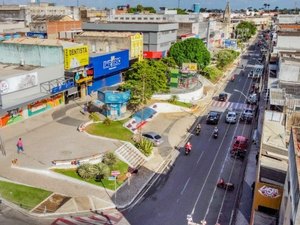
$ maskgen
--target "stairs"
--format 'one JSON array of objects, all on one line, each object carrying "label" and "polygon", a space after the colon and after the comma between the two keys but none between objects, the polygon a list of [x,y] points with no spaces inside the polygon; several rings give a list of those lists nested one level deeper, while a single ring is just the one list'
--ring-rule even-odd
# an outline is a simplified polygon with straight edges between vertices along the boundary
[{"label": "stairs", "polygon": [[148,160],[146,156],[145,156],[132,144],[128,142],[125,142],[124,144],[115,151],[115,153],[118,157],[124,161],[131,167],[136,168],[143,164]]}]

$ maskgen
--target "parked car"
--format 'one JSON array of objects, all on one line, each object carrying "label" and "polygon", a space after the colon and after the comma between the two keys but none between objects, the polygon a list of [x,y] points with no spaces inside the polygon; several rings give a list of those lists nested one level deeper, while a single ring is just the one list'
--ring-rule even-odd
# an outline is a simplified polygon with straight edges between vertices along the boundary
[{"label": "parked car", "polygon": [[223,92],[219,94],[218,99],[220,101],[226,101],[228,97],[227,93],[226,93]]},{"label": "parked car", "polygon": [[218,124],[218,122],[220,118],[220,113],[215,111],[210,111],[208,114],[206,122],[208,124],[216,124],[214,125]]},{"label": "parked car", "polygon": [[235,124],[237,120],[237,113],[233,111],[228,111],[226,116],[225,118],[225,122],[227,123],[231,123]]},{"label": "parked car", "polygon": [[248,123],[251,123],[253,119],[254,115],[254,114],[252,109],[245,109],[241,115],[240,120],[240,121]]},{"label": "parked car", "polygon": [[258,97],[256,93],[253,93],[249,95],[247,99],[247,103],[250,104],[256,104],[258,100]]},{"label": "parked car", "polygon": [[164,142],[161,136],[158,134],[154,132],[146,132],[142,134],[143,137],[152,142],[155,146],[159,146],[160,145]]}]

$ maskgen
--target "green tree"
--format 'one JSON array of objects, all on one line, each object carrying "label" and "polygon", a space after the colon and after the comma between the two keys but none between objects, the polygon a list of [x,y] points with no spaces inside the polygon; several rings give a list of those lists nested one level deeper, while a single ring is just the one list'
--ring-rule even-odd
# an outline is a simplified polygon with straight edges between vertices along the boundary
[{"label": "green tree", "polygon": [[137,10],[137,12],[143,12],[144,8],[142,5],[138,4],[136,8]]},{"label": "green tree", "polygon": [[245,42],[246,41],[250,39],[256,32],[257,29],[254,23],[253,22],[243,21],[237,25],[236,29],[236,35],[238,39],[240,39]]},{"label": "green tree", "polygon": [[209,52],[206,47],[202,41],[202,40],[195,38],[189,38],[189,39],[179,42],[178,42],[171,46],[169,53],[169,56],[173,58],[177,64],[178,66],[182,66],[182,63],[186,63],[190,62],[193,63],[197,63],[199,69],[202,69],[210,63],[210,61],[211,57]]},{"label": "green tree", "polygon": [[113,152],[109,152],[105,154],[103,158],[103,163],[109,166],[110,167],[112,167],[117,161],[117,157]]},{"label": "green tree", "polygon": [[110,174],[110,169],[107,164],[102,163],[98,163],[93,165],[93,178],[95,178],[99,179],[99,177],[101,178],[108,177]]},{"label": "green tree", "polygon": [[174,58],[170,57],[164,57],[166,58],[162,58],[161,61],[170,68],[175,68],[177,66],[175,61]]},{"label": "green tree", "polygon": [[135,110],[142,104],[144,104],[151,98],[154,93],[164,93],[169,91],[169,87],[167,82],[168,80],[169,70],[168,66],[161,61],[151,60],[142,60],[144,61],[137,62],[132,65],[131,69],[126,72],[124,78],[125,76],[125,83],[121,87],[122,90],[130,90],[131,94],[131,98],[129,101],[130,107]]},{"label": "green tree", "polygon": [[144,7],[144,11],[148,11],[150,13],[156,13],[156,10],[152,7]]},{"label": "green tree", "polygon": [[212,66],[208,66],[204,68],[203,71],[205,76],[210,80],[214,82],[218,80],[220,76],[221,77],[222,75],[222,71],[217,68],[218,67]]},{"label": "green tree", "polygon": [[233,50],[230,50],[226,49],[218,52],[216,56],[217,60],[217,67],[218,69],[222,69],[233,62],[237,57],[239,54],[239,53]]},{"label": "green tree", "polygon": [[80,177],[84,179],[89,179],[94,178],[95,172],[94,174],[93,166],[92,164],[86,163],[81,165],[77,168],[77,172]]}]

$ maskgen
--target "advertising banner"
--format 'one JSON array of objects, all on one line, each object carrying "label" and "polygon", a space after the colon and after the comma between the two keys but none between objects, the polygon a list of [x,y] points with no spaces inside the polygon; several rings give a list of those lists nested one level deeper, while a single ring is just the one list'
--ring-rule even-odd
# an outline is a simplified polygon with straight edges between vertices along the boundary
[{"label": "advertising banner", "polygon": [[128,68],[129,66],[129,50],[124,50],[122,51],[116,52],[103,55],[93,56],[95,57],[90,57],[90,65],[94,70],[94,78],[99,78],[107,75],[114,74]]},{"label": "advertising banner", "polygon": [[0,80],[0,94],[5,94],[14,92],[29,88],[33,87],[38,85],[38,76],[37,72],[32,72],[27,74],[26,74],[9,78],[4,80]]},{"label": "advertising banner", "polygon": [[182,70],[187,71],[195,71],[193,72],[197,71],[197,63],[183,63],[182,66]]},{"label": "advertising banner", "polygon": [[64,49],[64,67],[66,70],[75,68],[88,65],[89,63],[89,57],[88,50],[88,46],[84,45],[85,46],[81,46],[70,48],[68,48]]}]

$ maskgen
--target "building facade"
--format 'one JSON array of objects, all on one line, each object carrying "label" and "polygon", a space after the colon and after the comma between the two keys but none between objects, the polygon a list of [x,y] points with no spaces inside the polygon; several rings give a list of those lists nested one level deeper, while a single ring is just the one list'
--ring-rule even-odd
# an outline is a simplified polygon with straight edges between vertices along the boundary
[{"label": "building facade", "polygon": [[149,58],[161,58],[165,56],[172,44],[176,42],[177,37],[178,23],[137,23],[139,24],[131,23],[105,23],[107,24],[83,23],[83,31],[106,31],[129,32],[139,32],[143,34],[143,45],[144,57]]}]

